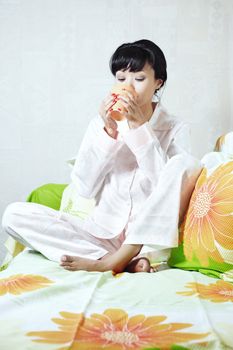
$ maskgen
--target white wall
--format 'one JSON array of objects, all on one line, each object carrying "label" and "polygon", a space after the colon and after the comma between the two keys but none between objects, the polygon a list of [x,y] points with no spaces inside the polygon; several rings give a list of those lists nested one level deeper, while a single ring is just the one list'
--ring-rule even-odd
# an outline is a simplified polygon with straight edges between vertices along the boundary
[{"label": "white wall", "polygon": [[[229,0],[65,0],[0,0],[0,194],[0,217],[8,203],[25,200],[28,194],[35,188],[47,182],[64,183],[69,182],[69,169],[64,161],[77,152],[84,131],[90,119],[97,113],[101,101],[108,92],[113,82],[108,66],[109,59],[114,50],[124,42],[147,38],[156,42],[164,51],[168,64],[168,81],[163,97],[163,102],[171,112],[191,123],[193,151],[196,156],[200,157],[213,148],[216,137],[232,128],[233,124],[233,107],[230,97],[233,91],[232,62],[233,56],[232,43],[233,1]],[[6,252],[2,243],[7,237],[1,231],[0,240],[0,259]]]}]

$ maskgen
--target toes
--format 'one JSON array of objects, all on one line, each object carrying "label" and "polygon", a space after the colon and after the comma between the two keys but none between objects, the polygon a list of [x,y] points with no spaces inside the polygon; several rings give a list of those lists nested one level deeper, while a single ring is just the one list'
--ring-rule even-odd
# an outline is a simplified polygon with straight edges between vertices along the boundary
[{"label": "toes", "polygon": [[60,265],[61,267],[67,270],[71,270],[73,271],[77,269],[77,267],[75,266],[76,265],[70,262],[61,262]]},{"label": "toes", "polygon": [[148,272],[153,273],[160,271],[158,269],[158,267],[154,266],[150,266],[150,271]]},{"label": "toes", "polygon": [[62,257],[61,258],[61,260],[59,265],[64,268],[69,269],[71,269],[73,267],[73,263],[74,262],[70,261],[65,260],[65,258],[62,258],[65,257],[65,256]]},{"label": "toes", "polygon": [[67,265],[68,266],[64,266],[64,269],[72,271],[76,270],[75,269],[73,266]]},{"label": "toes", "polygon": [[151,266],[150,269],[150,271],[148,272],[152,273],[157,272],[156,268]]},{"label": "toes", "polygon": [[64,266],[62,267],[66,266],[70,266],[70,263],[65,262],[61,262],[60,265],[60,266]]},{"label": "toes", "polygon": [[72,262],[73,261],[73,257],[72,256],[64,255],[61,257],[61,261],[66,262]]},{"label": "toes", "polygon": [[62,262],[61,261],[60,266],[64,267],[71,266],[71,264],[66,262]]}]

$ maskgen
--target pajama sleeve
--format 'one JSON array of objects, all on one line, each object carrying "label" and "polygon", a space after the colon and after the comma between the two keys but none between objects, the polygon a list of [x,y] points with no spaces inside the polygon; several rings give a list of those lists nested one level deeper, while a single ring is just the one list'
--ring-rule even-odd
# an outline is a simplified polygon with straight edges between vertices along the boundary
[{"label": "pajama sleeve", "polygon": [[79,151],[75,161],[74,167],[71,173],[71,179],[77,188],[79,195],[88,198],[94,198],[99,191],[107,175],[112,169],[115,156],[118,151],[122,146],[122,141],[111,138],[105,131],[103,124],[99,117],[92,120],[89,125],[83,140],[79,149]]},{"label": "pajama sleeve", "polygon": [[191,154],[191,140],[190,129],[188,125],[189,124],[183,123],[182,127],[179,129],[172,140],[167,152],[169,158],[170,158],[178,154]]},{"label": "pajama sleeve", "polygon": [[190,149],[190,142],[189,129],[187,124],[180,122],[176,132],[172,138],[169,146],[167,152],[163,150],[159,141],[155,133],[150,124],[147,122],[135,129],[131,129],[128,133],[124,135],[124,140],[125,142],[134,154],[137,160],[138,166],[149,179],[153,184],[156,184],[160,173],[169,159],[174,156],[178,154],[190,154],[186,151]]}]

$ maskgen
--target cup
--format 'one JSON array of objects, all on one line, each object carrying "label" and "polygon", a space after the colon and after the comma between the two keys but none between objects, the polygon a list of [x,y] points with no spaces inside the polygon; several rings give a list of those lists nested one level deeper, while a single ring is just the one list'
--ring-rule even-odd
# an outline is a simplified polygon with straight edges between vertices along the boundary
[{"label": "cup", "polygon": [[122,104],[121,100],[119,99],[119,95],[126,96],[127,96],[126,91],[129,91],[134,97],[138,97],[137,96],[136,92],[133,86],[121,83],[114,85],[111,91],[111,93],[114,97],[114,101],[112,105],[109,110],[110,110],[110,112],[111,118],[117,121],[120,121],[125,119],[123,113],[127,111],[125,107]]}]

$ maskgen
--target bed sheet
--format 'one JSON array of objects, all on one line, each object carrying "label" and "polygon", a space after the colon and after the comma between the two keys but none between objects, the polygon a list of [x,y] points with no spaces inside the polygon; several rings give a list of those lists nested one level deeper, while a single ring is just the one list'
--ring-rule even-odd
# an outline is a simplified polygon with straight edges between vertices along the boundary
[{"label": "bed sheet", "polygon": [[92,350],[103,349],[107,350],[150,349],[187,349],[210,350],[233,349],[233,284],[225,281],[194,272],[177,269],[169,269],[152,274],[146,273],[139,273],[133,274],[125,273],[114,275],[109,271],[104,273],[79,271],[72,272],[63,269],[56,263],[48,260],[39,253],[31,250],[26,250],[19,254],[11,263],[8,268],[0,273],[0,350],[22,349],[45,350],[53,349]]}]

